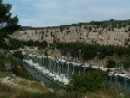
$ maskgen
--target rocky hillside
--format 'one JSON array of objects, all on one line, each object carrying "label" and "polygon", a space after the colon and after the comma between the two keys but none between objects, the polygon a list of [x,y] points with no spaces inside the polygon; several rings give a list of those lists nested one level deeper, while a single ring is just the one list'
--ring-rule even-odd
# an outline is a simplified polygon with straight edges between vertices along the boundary
[{"label": "rocky hillside", "polygon": [[54,42],[63,43],[75,42],[84,43],[90,43],[94,44],[99,43],[97,44],[112,45],[117,45],[122,46],[129,45],[130,43],[130,25],[129,20],[122,21],[108,20],[110,21],[106,21],[94,22],[95,21],[88,23],[82,23],[70,25],[66,25],[54,27],[35,28],[30,28],[15,32],[12,36],[17,39],[23,40],[26,41],[30,40],[37,41],[41,41],[39,42],[45,41],[49,43],[56,43]]}]

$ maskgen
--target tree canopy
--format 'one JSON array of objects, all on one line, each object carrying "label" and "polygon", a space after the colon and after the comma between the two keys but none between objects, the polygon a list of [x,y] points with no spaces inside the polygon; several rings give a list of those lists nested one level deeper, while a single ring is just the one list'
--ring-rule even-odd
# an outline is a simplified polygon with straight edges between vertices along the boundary
[{"label": "tree canopy", "polygon": [[0,36],[3,36],[1,37],[8,35],[6,34],[10,34],[16,30],[18,30],[19,26],[18,24],[17,26],[18,22],[18,17],[16,16],[12,17],[12,13],[10,12],[12,8],[12,5],[7,3],[3,3],[3,0],[0,0]]}]

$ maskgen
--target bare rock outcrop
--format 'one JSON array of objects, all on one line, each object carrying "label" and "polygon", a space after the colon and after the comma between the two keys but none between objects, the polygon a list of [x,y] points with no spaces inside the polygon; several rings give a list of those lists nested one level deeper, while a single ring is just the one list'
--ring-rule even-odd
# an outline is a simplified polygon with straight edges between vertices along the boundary
[{"label": "bare rock outcrop", "polygon": [[18,39],[26,41],[30,40],[37,41],[41,41],[39,42],[45,41],[49,43],[56,43],[54,42],[63,43],[68,43],[72,42],[77,43],[75,42],[85,43],[89,43],[94,44],[99,43],[97,44],[112,45],[117,45],[122,46],[129,45],[130,43],[130,30],[129,32],[130,25],[126,25],[125,27],[121,26],[122,27],[118,27],[118,24],[116,27],[110,26],[105,27],[96,25],[89,25],[85,24],[83,25],[71,25],[67,26],[51,27],[47,27],[39,29],[30,30],[18,31],[13,34],[12,37]]}]

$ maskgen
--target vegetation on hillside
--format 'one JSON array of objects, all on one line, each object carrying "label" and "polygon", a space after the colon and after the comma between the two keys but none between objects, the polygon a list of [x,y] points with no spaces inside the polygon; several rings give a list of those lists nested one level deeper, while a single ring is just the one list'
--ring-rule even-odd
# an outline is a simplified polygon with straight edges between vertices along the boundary
[{"label": "vegetation on hillside", "polygon": [[[130,47],[115,46],[113,45],[106,45],[92,44],[76,43],[67,43],[63,44],[61,43],[57,43],[56,45],[58,49],[63,50],[63,54],[66,55],[66,53],[70,51],[70,52],[72,55],[73,57],[74,55],[77,56],[82,55],[84,58],[89,59],[90,59],[98,55],[101,57],[99,58],[102,58],[106,56],[111,56],[115,55],[120,56],[127,55],[125,56],[130,55]],[[81,54],[78,53],[81,52]]]},{"label": "vegetation on hillside", "polygon": [[99,69],[88,69],[86,73],[82,73],[80,76],[75,74],[72,78],[68,85],[66,87],[66,91],[69,92],[78,93],[80,92],[85,98],[85,96],[89,98],[129,98],[130,94],[130,92],[124,89],[120,88],[120,86],[115,86],[113,87],[109,85],[107,80],[107,76],[106,72],[103,71]]},{"label": "vegetation on hillside", "polygon": [[[127,27],[125,26],[130,25],[130,19],[124,20],[118,20],[110,19],[110,20],[96,21],[93,20],[93,21],[81,23],[69,25],[65,25],[55,26],[42,27],[38,27],[24,26],[21,27],[21,30],[37,30],[47,28],[45,29],[56,28],[60,28],[60,31],[62,31],[69,28],[71,26],[77,26],[88,25],[93,26],[91,25],[95,26],[94,25],[98,27],[96,28],[100,27],[104,27],[103,28],[111,26],[112,27],[120,28],[123,27]],[[90,32],[91,31],[91,27],[89,27]],[[130,31],[129,29],[128,31]]]},{"label": "vegetation on hillside", "polygon": [[1,54],[3,53],[0,53],[0,68],[1,70],[0,71],[9,71],[13,73],[18,76],[23,78],[26,79],[34,80],[33,76],[28,73],[21,62],[14,60],[12,56],[10,56],[5,53]]},{"label": "vegetation on hillside", "polygon": [[23,56],[22,51],[15,51],[13,54],[13,56],[19,59],[23,60]]},{"label": "vegetation on hillside", "polygon": [[67,91],[74,92],[84,92],[82,93],[91,92],[98,91],[105,88],[108,88],[108,84],[107,86],[106,83],[105,83],[107,75],[104,71],[95,69],[88,69],[87,73],[83,73],[79,76],[80,75],[74,75],[72,79],[69,83],[66,88]]},{"label": "vegetation on hillside", "polygon": [[[129,98],[130,95],[129,94],[127,91],[125,92],[118,88],[113,88],[105,89],[94,92],[81,93],[75,92],[60,92],[58,91],[50,92],[48,91],[47,93],[45,89],[42,89],[42,92],[29,92],[25,90],[21,90],[17,88],[14,88],[10,86],[6,85],[0,83],[0,97],[3,98]],[[38,85],[40,86],[39,83]],[[41,86],[40,89],[42,88]],[[37,88],[38,90],[38,87]]]},{"label": "vegetation on hillside", "polygon": [[57,49],[61,50],[61,51],[63,55],[67,55],[68,53],[73,57],[78,57],[80,56],[85,60],[91,59],[95,57],[95,56],[99,56],[99,60],[101,58],[103,58],[107,56],[114,56],[112,55],[121,56],[130,56],[130,46],[126,47],[118,46],[110,45],[106,45],[92,44],[76,43],[57,43],[49,44],[46,42],[45,41],[41,42],[35,41],[31,41],[31,40],[26,42],[22,41],[19,41],[15,39],[9,38],[9,45],[5,46],[0,46],[0,47],[4,47],[5,50],[16,50],[20,48],[24,48],[24,46],[34,47],[38,47],[39,50],[47,48],[53,49]]},{"label": "vegetation on hillside", "polygon": [[92,44],[76,43],[56,43],[50,44],[44,41],[42,42],[35,41],[31,41],[31,40],[26,42],[24,41],[20,41],[15,39],[9,38],[9,44],[1,45],[0,46],[1,47],[2,47],[6,50],[16,50],[22,48],[24,48],[26,46],[31,47],[29,48],[38,47],[39,50],[46,49],[44,50],[50,49],[55,50],[53,49],[57,49],[61,51],[62,55],[66,56],[70,56],[74,58],[76,57],[81,59],[80,60],[86,61],[92,59],[94,59],[96,56],[98,59],[102,59],[108,56],[116,56],[124,58],[123,57],[129,58],[127,59],[123,62],[121,62],[125,68],[129,68],[130,67],[129,64],[130,48],[130,46],[126,47],[119,46],[107,45]]},{"label": "vegetation on hillside", "polygon": [[107,63],[107,68],[114,68],[118,67],[115,61],[113,60],[108,60]]}]

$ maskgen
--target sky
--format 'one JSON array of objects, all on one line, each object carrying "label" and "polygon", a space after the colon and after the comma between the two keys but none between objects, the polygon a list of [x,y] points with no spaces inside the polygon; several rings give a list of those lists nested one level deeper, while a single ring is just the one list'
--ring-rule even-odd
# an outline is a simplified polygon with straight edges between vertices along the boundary
[{"label": "sky", "polygon": [[13,13],[13,17],[17,15],[19,19],[19,24],[25,26],[42,27],[46,26],[50,26],[67,25],[82,22],[89,22],[93,20],[98,21],[102,20],[115,19],[130,19],[130,0],[3,0],[4,3],[9,3],[13,5],[12,8],[11,12]]}]

